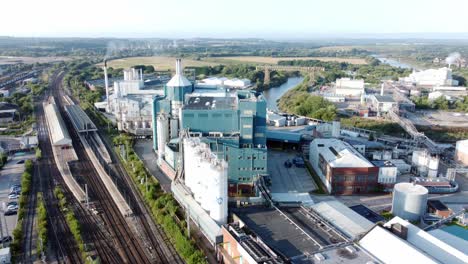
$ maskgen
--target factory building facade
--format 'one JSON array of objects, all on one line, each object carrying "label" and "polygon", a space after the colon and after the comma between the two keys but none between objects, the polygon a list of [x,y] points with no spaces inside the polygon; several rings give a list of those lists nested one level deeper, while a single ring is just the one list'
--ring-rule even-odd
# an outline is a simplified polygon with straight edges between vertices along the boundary
[{"label": "factory building facade", "polygon": [[348,78],[341,78],[336,80],[335,94],[337,95],[350,96],[355,97],[360,96],[365,93],[365,84],[363,79],[358,79],[356,80]]},{"label": "factory building facade", "polygon": [[[153,124],[153,147],[158,155],[158,162],[164,171],[168,171],[174,175],[180,165],[178,161],[182,158],[178,147],[181,130],[186,137],[198,137],[218,158],[223,160],[227,163],[228,173],[228,188],[230,196],[243,195],[256,195],[254,183],[259,175],[267,174],[266,121],[266,101],[260,93],[246,90],[231,91],[224,87],[198,87],[183,76],[181,62],[178,58],[176,65],[176,75],[166,84],[163,96],[156,96],[153,101]],[[173,148],[167,148],[170,144]]]},{"label": "factory building facade", "polygon": [[356,194],[371,193],[375,191],[378,185],[378,180],[379,168],[375,166],[349,144],[343,141],[336,139],[330,139],[318,138],[311,142],[309,155],[311,164],[315,171],[321,179],[328,191],[333,194],[342,194],[347,195]]},{"label": "factory building facade", "polygon": [[415,71],[407,77],[401,79],[406,83],[410,83],[422,86],[457,86],[459,81],[452,79],[452,69],[445,67],[438,69],[430,69],[422,71]]}]

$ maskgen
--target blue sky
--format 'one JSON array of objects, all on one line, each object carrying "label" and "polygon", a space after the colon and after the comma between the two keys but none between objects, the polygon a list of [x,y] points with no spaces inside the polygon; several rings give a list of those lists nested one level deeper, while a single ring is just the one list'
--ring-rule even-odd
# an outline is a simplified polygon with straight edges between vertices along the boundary
[{"label": "blue sky", "polygon": [[411,33],[447,33],[468,32],[468,0],[287,0],[191,0],[131,0],[17,0],[4,1],[0,4],[2,11],[0,18],[0,35],[17,36],[51,36],[112,37],[225,37],[302,38],[311,38],[325,36],[342,36]]}]

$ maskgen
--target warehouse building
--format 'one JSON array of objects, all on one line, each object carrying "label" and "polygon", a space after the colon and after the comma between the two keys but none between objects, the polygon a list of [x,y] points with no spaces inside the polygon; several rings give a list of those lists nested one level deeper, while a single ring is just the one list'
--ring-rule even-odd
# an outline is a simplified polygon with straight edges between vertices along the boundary
[{"label": "warehouse building", "polygon": [[[164,147],[172,140],[179,138],[181,131],[185,137],[199,137],[202,142],[206,144],[218,158],[226,161],[228,170],[228,187],[230,196],[244,195],[251,196],[257,196],[254,186],[254,182],[259,176],[267,174],[266,119],[266,102],[262,94],[248,90],[237,90],[233,91],[223,87],[205,88],[196,87],[183,75],[181,62],[179,58],[176,62],[176,73],[170,81],[165,86],[163,96],[156,96],[153,101],[153,111],[152,115],[153,125],[153,147],[158,155],[158,164],[166,174],[174,176],[179,165],[176,158],[174,163],[169,163],[167,159],[169,155],[166,151],[177,151],[177,149],[168,149]],[[177,153],[172,153],[177,157]]]},{"label": "warehouse building", "polygon": [[420,71],[414,71],[407,77],[401,78],[404,82],[422,86],[457,86],[459,81],[452,79],[452,69],[445,67],[438,69],[431,69]]},{"label": "warehouse building", "polygon": [[375,166],[370,162],[360,153],[348,143],[337,139],[327,139],[319,138],[311,141],[309,158],[312,166],[317,174],[319,176],[329,192],[333,194],[345,194],[370,193],[375,191],[378,185],[378,178],[379,168]]},{"label": "warehouse building", "polygon": [[365,93],[365,87],[364,89],[365,84],[363,79],[358,79],[356,80],[348,78],[341,78],[336,80],[335,90],[335,94],[338,95],[357,97],[360,96]]},{"label": "warehouse building", "polygon": [[[359,244],[371,254],[378,258],[381,261],[385,263],[446,263],[457,264],[468,263],[468,256],[457,248],[447,243],[427,232],[398,217],[395,217],[383,226],[376,226],[359,241]],[[386,245],[382,247],[382,241]]]},{"label": "warehouse building", "polygon": [[336,201],[325,201],[312,205],[311,208],[335,227],[342,232],[349,238],[353,240],[366,233],[372,228],[374,224],[368,220],[340,202]]},{"label": "warehouse building", "polygon": [[370,102],[373,110],[378,113],[381,114],[389,112],[392,108],[396,107],[398,104],[392,97],[388,95],[384,95],[372,94],[370,97]]}]

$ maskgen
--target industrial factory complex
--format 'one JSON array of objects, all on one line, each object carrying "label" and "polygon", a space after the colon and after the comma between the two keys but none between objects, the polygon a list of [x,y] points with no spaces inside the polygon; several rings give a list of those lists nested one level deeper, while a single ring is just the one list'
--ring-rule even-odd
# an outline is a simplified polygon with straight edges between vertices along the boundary
[{"label": "industrial factory complex", "polygon": [[[107,101],[95,105],[106,111],[109,118],[115,120],[119,129],[137,136],[152,137],[153,161],[169,180],[172,194],[188,216],[187,224],[197,227],[214,250],[219,263],[406,263],[405,258],[415,258],[417,263],[468,263],[468,242],[458,239],[446,239],[453,235],[440,231],[439,227],[453,219],[466,220],[464,210],[450,209],[442,201],[433,199],[432,194],[452,194],[458,191],[460,185],[454,176],[462,172],[467,160],[466,140],[457,143],[454,153],[458,166],[447,166],[442,159],[442,154],[449,146],[437,144],[416,130],[403,114],[413,109],[408,100],[402,99],[403,93],[389,83],[383,83],[377,92],[369,93],[363,80],[344,78],[336,80],[333,93],[323,93],[326,99],[338,104],[355,100],[362,106],[367,105],[378,117],[391,118],[406,130],[412,139],[378,135],[370,130],[342,126],[338,121],[331,122],[268,110],[265,96],[251,88],[249,80],[209,77],[197,82],[185,77],[181,59],[176,59],[175,75],[166,82],[156,87],[146,85],[141,71],[133,69],[125,70],[123,80],[114,80],[113,93],[108,93]],[[451,78],[450,69],[444,68],[433,72],[416,72],[399,81],[416,85],[457,85]],[[362,201],[385,194],[388,205],[382,210],[374,211],[371,204]],[[326,195],[316,196],[320,190]],[[380,245],[389,242],[385,249]],[[396,251],[403,254],[388,253]]]}]

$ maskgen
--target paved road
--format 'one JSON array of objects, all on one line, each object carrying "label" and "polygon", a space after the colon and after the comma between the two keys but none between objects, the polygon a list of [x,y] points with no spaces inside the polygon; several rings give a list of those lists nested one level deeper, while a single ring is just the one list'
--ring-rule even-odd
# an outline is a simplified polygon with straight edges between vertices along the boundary
[{"label": "paved road", "polygon": [[157,165],[157,158],[152,148],[152,140],[142,139],[144,140],[137,140],[134,147],[135,151],[151,174],[156,177],[160,184],[163,190],[168,193],[171,193],[171,179],[162,172]]}]

